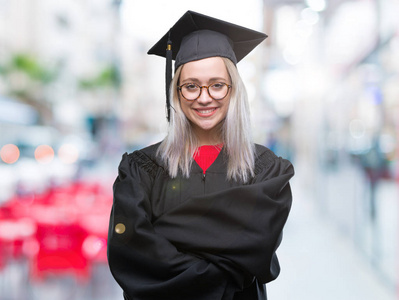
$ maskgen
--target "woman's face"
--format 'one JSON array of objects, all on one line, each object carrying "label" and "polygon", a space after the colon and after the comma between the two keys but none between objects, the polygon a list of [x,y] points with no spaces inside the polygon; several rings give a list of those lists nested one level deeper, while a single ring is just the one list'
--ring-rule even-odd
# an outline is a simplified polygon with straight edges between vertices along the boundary
[{"label": "woman's face", "polygon": [[[230,89],[225,98],[218,100],[212,99],[205,88],[203,88],[199,98],[191,101],[187,100],[179,93],[180,103],[181,107],[185,115],[189,120],[199,138],[211,139],[216,136],[218,126],[226,117],[230,99]],[[196,61],[189,62],[183,65],[180,76],[179,86],[189,83],[196,84],[200,86],[207,86],[218,83],[225,83],[229,85],[231,84],[229,75],[225,65],[223,59],[219,57],[212,57]]]}]

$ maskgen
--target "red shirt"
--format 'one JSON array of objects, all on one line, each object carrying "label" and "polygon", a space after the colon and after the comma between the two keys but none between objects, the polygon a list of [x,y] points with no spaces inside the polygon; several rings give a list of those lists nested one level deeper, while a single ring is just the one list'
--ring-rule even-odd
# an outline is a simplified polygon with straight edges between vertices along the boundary
[{"label": "red shirt", "polygon": [[193,158],[202,169],[204,174],[205,174],[206,171],[212,164],[215,161],[221,150],[223,145],[205,145],[200,147],[199,147],[195,153],[194,154]]}]

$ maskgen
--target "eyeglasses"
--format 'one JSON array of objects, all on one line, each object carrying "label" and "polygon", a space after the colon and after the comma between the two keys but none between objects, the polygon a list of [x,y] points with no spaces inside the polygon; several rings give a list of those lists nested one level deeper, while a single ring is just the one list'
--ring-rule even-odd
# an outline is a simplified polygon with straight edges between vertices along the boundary
[{"label": "eyeglasses", "polygon": [[217,82],[219,83],[214,83],[208,86],[201,86],[197,84],[193,83],[186,83],[182,85],[177,87],[181,94],[186,100],[191,101],[197,100],[201,95],[203,88],[206,88],[209,96],[215,100],[220,100],[224,99],[227,95],[229,91],[232,86],[222,82]]}]

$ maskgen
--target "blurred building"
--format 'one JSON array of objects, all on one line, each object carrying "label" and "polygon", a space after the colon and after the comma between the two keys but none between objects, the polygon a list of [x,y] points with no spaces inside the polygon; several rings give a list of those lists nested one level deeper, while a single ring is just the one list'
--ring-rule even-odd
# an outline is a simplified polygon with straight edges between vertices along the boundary
[{"label": "blurred building", "polygon": [[[300,178],[309,189],[320,209],[320,214],[332,219],[339,230],[352,241],[354,246],[380,277],[394,291],[398,281],[399,208],[398,201],[398,164],[399,60],[397,55],[399,40],[399,22],[394,12],[399,11],[399,1],[277,1],[265,0],[265,31],[270,33],[268,54],[269,62],[265,67],[264,78],[264,94],[266,101],[272,106],[281,126],[274,127],[276,136],[282,136],[276,151],[286,154],[287,140],[291,143],[288,148],[294,148],[297,171],[307,175]],[[284,120],[289,120],[288,138]]]},{"label": "blurred building", "polygon": [[0,160],[2,178],[8,178],[2,183],[8,188],[2,188],[0,200],[4,200],[22,181],[39,184],[36,188],[41,189],[50,184],[49,178],[43,174],[40,184],[35,180],[41,177],[22,170],[28,165],[39,170],[43,165],[37,158],[36,151],[41,144],[51,147],[51,159],[46,166],[46,170],[57,169],[60,177],[76,177],[81,164],[88,160],[92,161],[103,155],[111,152],[120,145],[117,130],[116,114],[120,102],[119,95],[120,80],[119,67],[120,48],[119,44],[120,32],[120,1],[114,0],[91,1],[1,0],[0,6],[0,147],[2,158],[6,156],[6,145],[17,145],[12,163],[7,158]]},{"label": "blurred building", "polygon": [[[118,79],[117,75],[119,48],[118,40],[119,32],[119,1],[31,1],[23,0],[11,1],[5,0],[0,2],[0,46],[1,60],[0,64],[8,73],[1,78],[0,92],[5,93],[26,91],[37,96],[32,99],[20,99],[37,108],[47,107],[48,115],[43,116],[42,122],[61,127],[65,125],[64,129],[76,128],[80,130],[86,126],[85,120],[89,116],[98,117],[111,116],[115,114],[115,103],[117,96],[114,89]],[[15,60],[21,57],[36,65],[43,72],[51,72],[52,80],[35,77],[27,70],[21,68],[21,63],[15,67]],[[13,66],[15,70],[8,70]],[[100,89],[102,93],[95,93]]]}]

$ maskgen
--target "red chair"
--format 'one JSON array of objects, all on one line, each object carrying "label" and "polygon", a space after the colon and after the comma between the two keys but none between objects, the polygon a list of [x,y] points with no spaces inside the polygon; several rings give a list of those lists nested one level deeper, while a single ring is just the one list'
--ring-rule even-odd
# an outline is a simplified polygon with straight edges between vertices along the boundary
[{"label": "red chair", "polygon": [[39,224],[36,237],[39,245],[39,249],[37,255],[35,255],[31,261],[31,274],[34,280],[40,280],[49,275],[61,275],[70,274],[76,276],[79,280],[84,282],[88,280],[89,276],[89,266],[88,261],[82,251],[82,246],[87,234],[81,227],[75,224]]}]

